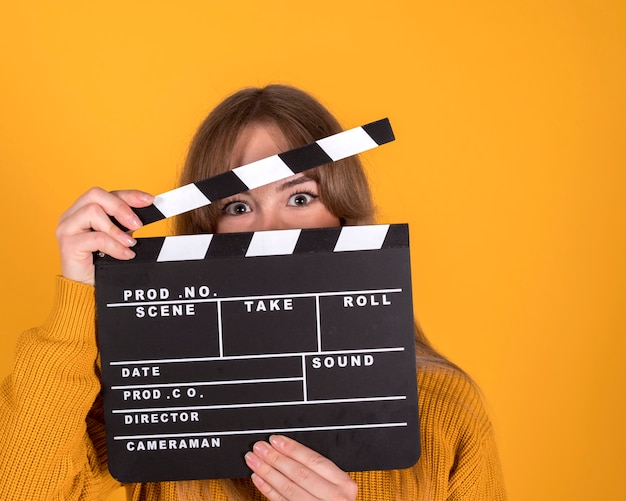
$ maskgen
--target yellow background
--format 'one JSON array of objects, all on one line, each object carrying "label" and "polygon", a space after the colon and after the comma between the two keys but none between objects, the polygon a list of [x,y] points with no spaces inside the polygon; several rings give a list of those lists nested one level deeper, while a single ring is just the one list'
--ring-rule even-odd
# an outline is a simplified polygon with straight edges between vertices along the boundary
[{"label": "yellow background", "polygon": [[[51,304],[53,277],[59,270],[54,231],[59,214],[82,192],[94,184],[110,189],[137,187],[157,194],[173,187],[193,129],[218,100],[242,86],[278,82],[294,84],[315,93],[349,127],[389,116],[398,141],[365,155],[383,222],[410,222],[416,314],[435,345],[472,374],[485,392],[498,437],[511,500],[624,500],[623,474],[626,469],[626,307],[626,149],[624,145],[626,105],[626,4],[621,0],[327,1],[308,2],[280,1],[34,1],[4,2],[0,19],[0,214],[3,234],[0,255],[2,325],[0,377],[9,373],[16,339],[22,329],[43,322]],[[160,223],[140,235],[163,234],[168,228]]]}]

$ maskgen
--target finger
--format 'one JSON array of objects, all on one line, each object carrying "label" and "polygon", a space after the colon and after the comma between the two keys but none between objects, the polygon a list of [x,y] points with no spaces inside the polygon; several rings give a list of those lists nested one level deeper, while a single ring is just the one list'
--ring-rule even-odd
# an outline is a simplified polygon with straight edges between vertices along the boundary
[{"label": "finger", "polygon": [[138,190],[124,190],[108,191],[98,187],[93,187],[81,195],[67,211],[69,214],[83,205],[95,202],[101,202],[106,203],[107,199],[115,200],[111,197],[116,197],[133,207],[144,207],[151,204],[154,200],[154,197],[148,193]]},{"label": "finger", "polygon": [[[148,206],[154,202],[154,196],[144,192],[136,190],[128,190],[124,191],[113,191],[112,194],[114,194],[124,201],[129,208],[143,208]],[[112,214],[124,229],[134,230],[135,228],[127,227],[123,222],[123,218],[130,218],[129,221],[131,225],[139,223],[143,227],[143,222],[137,217],[137,213],[131,209],[131,213],[125,212],[119,215],[115,214]]]},{"label": "finger", "polygon": [[66,277],[65,271],[76,270],[88,265],[93,265],[92,253],[99,251],[119,259],[131,259],[135,254],[128,248],[136,245],[136,240],[116,226],[101,206],[95,203],[91,203],[82,207],[61,222],[57,228],[57,238],[61,254],[63,273]]},{"label": "finger", "polygon": [[128,260],[135,257],[135,253],[130,249],[103,233],[99,232],[87,232],[85,233],[71,236],[59,241],[61,252],[61,270],[63,276],[72,280],[92,285],[94,284],[94,270],[93,253],[97,251],[103,252],[117,259],[124,260]]},{"label": "finger", "polygon": [[[57,228],[57,237],[62,251],[65,250],[68,241],[73,243],[72,236],[88,233],[102,233],[122,245],[129,246],[133,246],[136,242],[131,236],[114,224],[109,215],[102,206],[94,202],[83,206],[72,214],[60,222]],[[92,251],[98,250],[105,251],[102,249],[90,249],[85,249]],[[83,241],[93,241],[93,239],[87,239]],[[97,236],[99,240],[103,236]],[[141,222],[137,222],[140,227]],[[100,242],[104,245],[106,242]]]},{"label": "finger", "polygon": [[271,501],[287,501],[290,499],[300,499],[304,500],[304,496],[298,497],[288,498],[284,497],[281,493],[276,490],[259,475],[255,472],[250,476],[252,481],[255,486],[264,497],[265,499],[269,499]]},{"label": "finger", "polygon": [[132,211],[131,207],[144,207],[150,205],[154,199],[151,195],[141,191],[133,190],[118,191],[109,193],[101,188],[96,187],[89,190],[76,200],[76,202],[60,217],[60,223],[71,217],[86,207],[94,204],[100,206],[109,216],[113,216],[118,222],[131,230],[135,230],[141,227],[141,223],[134,212]]},{"label": "finger", "polygon": [[[278,444],[281,449],[285,449],[292,457],[283,454],[276,448],[265,442],[257,442],[253,448],[254,452],[247,455],[246,459],[253,470],[258,475],[257,482],[267,491],[286,499],[314,499],[355,500],[358,489],[356,483],[344,472],[325,457],[295,441],[282,436],[272,436],[271,441]],[[298,460],[292,459],[297,456]]]},{"label": "finger", "polygon": [[330,460],[317,452],[290,438],[282,435],[272,435],[269,440],[273,448],[282,454],[298,463],[302,464],[324,478],[331,482],[338,484],[350,479],[348,475]]},{"label": "finger", "polygon": [[128,204],[133,207],[144,207],[153,203],[155,197],[152,195],[146,192],[138,190],[115,190],[110,193],[114,194],[123,200]]},{"label": "finger", "polygon": [[81,196],[66,212],[61,215],[60,223],[80,213],[84,213],[86,208],[93,206],[99,207],[109,216],[114,218],[122,225],[126,228],[133,231],[138,229],[142,226],[141,222],[131,207],[141,207],[149,205],[147,201],[151,196],[146,194],[142,195],[132,195],[128,192],[110,193],[100,188],[93,188]]},{"label": "finger", "polygon": [[[63,242],[64,247],[61,253],[66,259],[93,263],[90,259],[94,253],[101,252],[117,259],[124,260],[131,259],[136,256],[130,245],[125,242],[121,243],[105,233],[95,231],[69,236]],[[133,240],[131,236],[126,235],[127,238]]]},{"label": "finger", "polygon": [[112,216],[121,224],[124,225],[124,229],[135,230],[143,225],[131,207],[145,207],[154,201],[152,195],[136,190],[119,191],[110,193],[98,187],[91,189],[85,193],[61,216],[58,228],[57,236],[77,232],[94,230],[109,233],[121,243],[128,245],[134,244],[124,236],[125,231],[119,231],[119,226],[110,220]]},{"label": "finger", "polygon": [[266,497],[272,501],[297,500],[305,501],[318,499],[276,468],[278,460],[276,456],[280,454],[275,451],[272,452],[270,445],[264,442],[260,442],[254,445],[254,452],[248,452],[245,457],[246,462],[253,472],[251,479],[259,491]]}]

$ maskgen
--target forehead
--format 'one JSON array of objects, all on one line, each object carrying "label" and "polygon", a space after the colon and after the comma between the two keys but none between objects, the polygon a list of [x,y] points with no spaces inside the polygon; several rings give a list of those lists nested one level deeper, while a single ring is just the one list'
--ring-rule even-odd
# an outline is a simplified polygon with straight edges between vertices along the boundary
[{"label": "forehead", "polygon": [[277,125],[270,123],[252,123],[244,127],[236,141],[231,154],[230,163],[230,168],[232,169],[288,150],[288,143],[284,135],[280,130]]}]

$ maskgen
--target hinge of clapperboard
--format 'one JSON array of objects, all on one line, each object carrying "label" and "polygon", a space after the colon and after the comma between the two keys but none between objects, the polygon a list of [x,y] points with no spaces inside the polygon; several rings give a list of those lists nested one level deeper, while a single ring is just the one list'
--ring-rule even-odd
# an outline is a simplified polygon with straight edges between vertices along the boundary
[{"label": "hinge of clapperboard", "polygon": [[[210,204],[215,201],[274,182],[322,165],[346,158],[372,149],[395,140],[394,134],[388,118],[376,121],[326,137],[309,144],[241,166],[210,178],[183,186],[156,196],[151,206],[132,209],[144,225],[175,216]],[[121,228],[126,229],[116,222]]]}]

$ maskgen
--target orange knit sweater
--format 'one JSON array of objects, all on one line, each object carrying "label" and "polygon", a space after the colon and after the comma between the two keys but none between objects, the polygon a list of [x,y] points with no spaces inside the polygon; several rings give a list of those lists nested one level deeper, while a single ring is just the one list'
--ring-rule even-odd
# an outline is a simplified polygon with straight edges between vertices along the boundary
[{"label": "orange knit sweater", "polygon": [[[25,332],[19,340],[13,373],[0,385],[0,499],[32,501],[75,500],[93,501],[103,499],[120,485],[108,472],[97,360],[94,289],[59,277],[55,305],[49,318],[43,326]],[[497,501],[505,499],[502,476],[492,428],[477,390],[464,375],[434,368],[419,370],[418,379],[422,456],[416,468],[402,471],[375,471],[351,473],[359,487],[359,501],[406,499]],[[135,501],[178,501],[176,483],[167,482],[127,485],[128,499]],[[209,481],[213,500],[227,501],[218,482]]]}]

